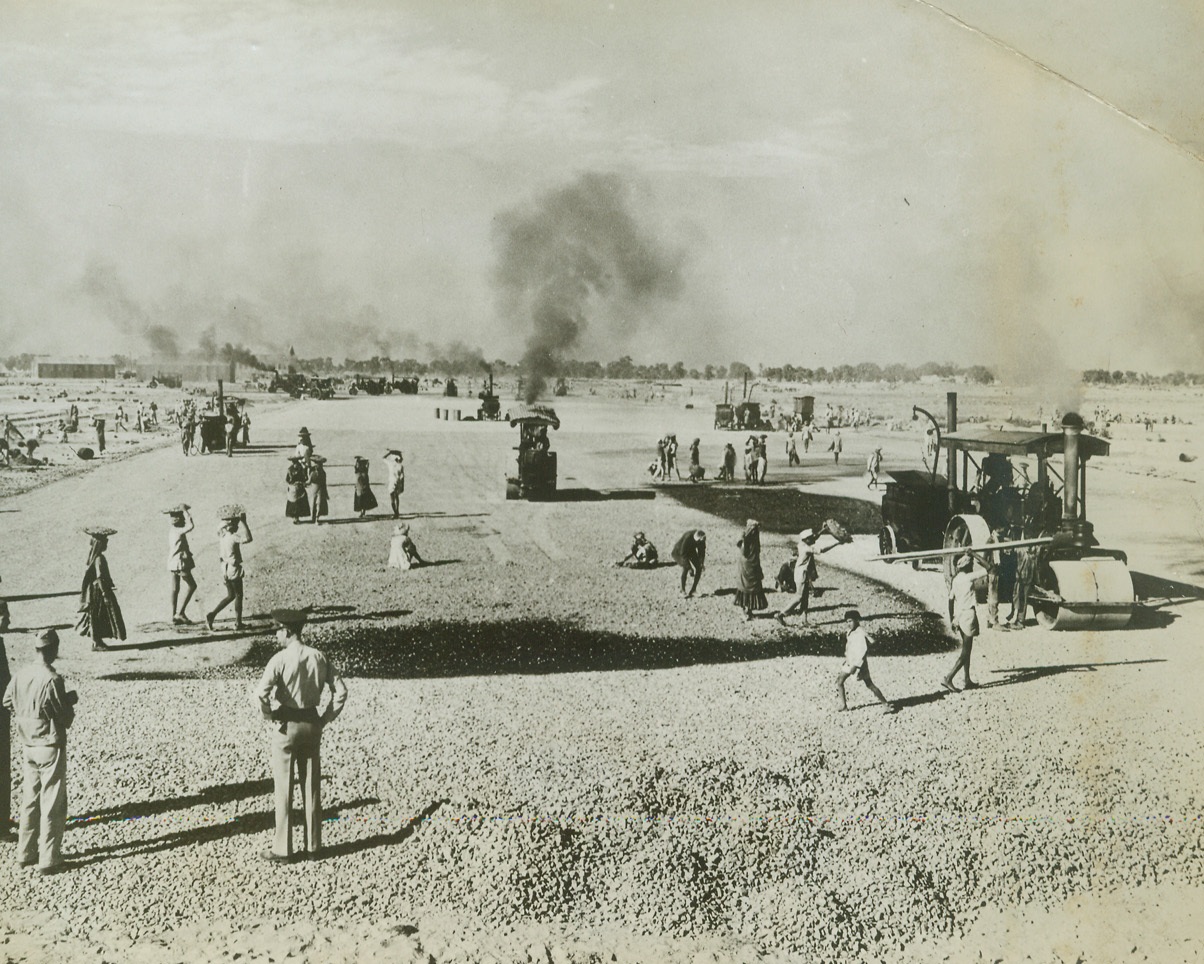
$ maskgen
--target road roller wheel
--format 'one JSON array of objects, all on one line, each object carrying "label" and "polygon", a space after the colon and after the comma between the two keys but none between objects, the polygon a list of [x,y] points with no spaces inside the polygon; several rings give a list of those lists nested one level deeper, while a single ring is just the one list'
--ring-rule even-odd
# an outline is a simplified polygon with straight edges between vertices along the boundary
[{"label": "road roller wheel", "polygon": [[[947,525],[942,547],[948,549],[966,546],[985,544],[990,536],[990,529],[983,516],[972,514],[954,516]],[[942,565],[947,588],[951,585],[956,569],[957,554],[949,554],[943,558]]]},{"label": "road roller wheel", "polygon": [[[880,531],[879,536],[879,554],[886,555],[894,554],[898,552],[898,546],[896,534],[894,527],[890,525],[884,525]],[[896,560],[884,560],[890,565]]]},{"label": "road roller wheel", "polygon": [[[1135,598],[1131,575],[1124,562],[1112,557],[1090,557],[1082,559],[1053,560],[1041,567],[1037,575],[1038,592],[1029,597],[1040,626],[1051,630],[1104,630],[1125,628],[1131,620]],[[1042,590],[1055,598],[1042,598]]]},{"label": "road roller wheel", "polygon": [[506,500],[519,500],[521,497],[521,489],[518,483],[508,481],[506,487]]}]

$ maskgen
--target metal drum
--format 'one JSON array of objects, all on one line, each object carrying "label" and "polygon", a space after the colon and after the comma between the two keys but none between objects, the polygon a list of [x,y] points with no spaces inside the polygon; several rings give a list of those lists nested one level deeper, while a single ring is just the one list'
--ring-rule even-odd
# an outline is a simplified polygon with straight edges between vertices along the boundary
[{"label": "metal drum", "polygon": [[1118,559],[1107,557],[1093,557],[1076,560],[1055,560],[1047,563],[1055,584],[1047,587],[1060,597],[1060,602],[1033,601],[1039,624],[1054,630],[1119,629],[1127,626],[1132,616],[1135,596],[1131,575],[1126,565]]}]

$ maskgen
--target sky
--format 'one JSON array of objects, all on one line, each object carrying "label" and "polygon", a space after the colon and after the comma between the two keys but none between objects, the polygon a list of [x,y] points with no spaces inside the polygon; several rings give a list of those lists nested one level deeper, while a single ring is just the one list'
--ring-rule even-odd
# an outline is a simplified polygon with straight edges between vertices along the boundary
[{"label": "sky", "polygon": [[[576,278],[558,350],[581,359],[807,365],[941,361],[989,365],[1006,374],[1103,368],[1204,371],[1204,18],[1204,8],[1185,0],[1137,5],[1119,0],[941,0],[571,2],[226,0],[0,0],[0,335],[9,353],[139,354],[215,340],[312,357],[426,356],[452,341],[515,361],[538,335],[539,307]],[[629,289],[633,257],[673,274],[671,281]]]}]

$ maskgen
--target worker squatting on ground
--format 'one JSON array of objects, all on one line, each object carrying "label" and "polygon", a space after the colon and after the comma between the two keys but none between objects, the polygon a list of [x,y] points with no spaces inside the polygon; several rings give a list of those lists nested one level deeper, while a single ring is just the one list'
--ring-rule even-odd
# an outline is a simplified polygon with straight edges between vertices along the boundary
[{"label": "worker squatting on ground", "polygon": [[39,634],[36,642],[37,658],[16,671],[4,690],[3,705],[12,714],[21,747],[22,799],[18,836],[17,859],[21,867],[37,866],[41,874],[52,874],[66,868],[61,853],[68,808],[66,779],[67,757],[66,734],[74,719],[77,694],[67,690],[63,678],[52,666],[58,655],[59,640],[55,629],[46,629]]},{"label": "worker squatting on ground", "polygon": [[405,571],[425,564],[418,552],[415,544],[410,535],[410,528],[408,524],[400,523],[395,526],[390,542],[390,552],[388,560],[388,567]]},{"label": "worker squatting on ground", "polygon": [[861,616],[858,610],[847,610],[844,617],[848,627],[844,660],[836,678],[837,693],[839,701],[839,708],[842,712],[848,709],[845,688],[846,680],[850,677],[856,675],[885,707],[887,712],[896,712],[898,707],[887,700],[871,678],[868,661],[868,651],[874,640],[861,627]]},{"label": "worker squatting on ground", "polygon": [[658,561],[658,553],[656,547],[646,539],[645,532],[637,531],[633,537],[633,542],[629,553],[615,565],[641,569],[656,568]]},{"label": "worker squatting on ground", "polygon": [[270,659],[253,696],[265,720],[271,720],[270,754],[274,785],[275,829],[271,848],[262,855],[268,862],[281,863],[293,861],[291,822],[294,770],[300,783],[304,810],[302,854],[311,859],[320,856],[322,815],[320,792],[321,774],[320,745],[323,728],[339,716],[347,700],[347,686],[322,652],[303,643],[301,635],[307,617],[304,611],[278,609],[272,615],[277,627],[276,637],[281,650]]}]

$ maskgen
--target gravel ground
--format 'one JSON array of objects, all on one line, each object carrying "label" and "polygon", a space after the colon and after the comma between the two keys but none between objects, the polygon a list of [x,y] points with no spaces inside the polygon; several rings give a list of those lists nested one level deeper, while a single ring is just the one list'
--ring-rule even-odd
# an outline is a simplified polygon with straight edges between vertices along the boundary
[{"label": "gravel ground", "polygon": [[[790,478],[812,486],[651,491],[633,470],[670,413],[631,405],[616,433],[615,402],[568,399],[555,445],[571,501],[542,505],[504,502],[500,482],[513,442],[508,426],[434,424],[427,398],[284,405],[256,420],[258,438],[282,445],[303,421],[330,460],[334,513],[347,515],[351,454],[377,455],[401,441],[408,462],[405,507],[422,553],[441,564],[403,574],[384,570],[391,521],[293,527],[283,520],[283,458],[270,447],[229,460],[155,452],[11,499],[5,590],[70,588],[83,564],[82,520],[117,521],[109,559],[133,632],[124,649],[93,655],[72,635],[59,666],[82,694],[71,750],[70,873],[46,879],[0,864],[0,944],[9,960],[408,960],[435,961],[1116,960],[1197,960],[1202,932],[1191,912],[1201,883],[1199,647],[1190,605],[1170,629],[1100,634],[984,634],[975,650],[981,691],[949,697],[935,686],[953,655],[940,624],[913,595],[860,576],[848,546],[849,571],[824,564],[814,625],[742,622],[729,597],[740,518],[760,514],[767,525],[766,571],[786,549],[785,534],[820,521],[864,484],[813,459]],[[272,825],[266,739],[248,692],[272,645],[262,615],[274,605],[310,602],[319,608],[310,632],[348,675],[352,700],[323,740],[326,859],[280,869],[257,861]],[[252,632],[176,633],[164,625],[163,522],[151,510],[184,497],[205,521],[223,501],[245,502],[256,538],[246,552]],[[711,557],[699,600],[681,601],[674,568],[645,573],[613,568],[637,527],[667,552],[681,530],[700,524],[710,535]],[[850,684],[852,713],[834,712],[841,609],[860,606],[879,642],[873,675],[903,712],[884,717],[865,691]],[[69,621],[72,600],[48,599],[13,606],[18,629]],[[214,593],[215,550],[204,520],[193,537],[202,595]],[[20,632],[7,638],[14,664],[28,657],[33,640]],[[889,569],[900,586],[926,575]],[[698,425],[707,452],[723,438]]]}]

